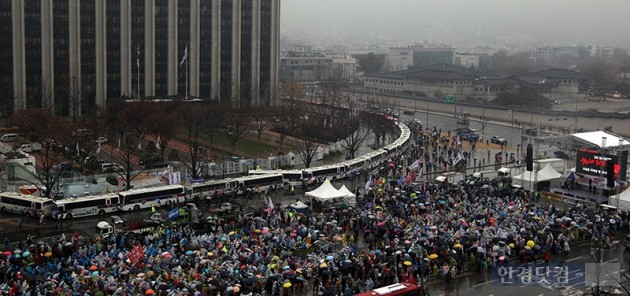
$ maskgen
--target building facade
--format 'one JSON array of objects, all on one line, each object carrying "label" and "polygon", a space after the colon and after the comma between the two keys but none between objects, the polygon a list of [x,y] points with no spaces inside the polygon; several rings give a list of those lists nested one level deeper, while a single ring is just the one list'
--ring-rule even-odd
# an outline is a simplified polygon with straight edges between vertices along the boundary
[{"label": "building facade", "polygon": [[357,60],[350,55],[344,54],[332,54],[296,52],[290,52],[281,57],[280,64],[280,75],[282,81],[294,80],[300,82],[310,82],[330,80],[332,79],[337,80],[352,81],[356,76]]},{"label": "building facade", "polygon": [[109,98],[144,98],[186,97],[230,102],[233,106],[274,105],[278,82],[280,0],[135,0],[0,0],[0,56],[7,62],[0,65],[0,88],[2,92],[2,104],[6,113],[30,107],[51,107],[58,115],[77,116],[104,109]]},{"label": "building facade", "polygon": [[371,74],[363,76],[364,87],[367,91],[379,93],[398,93],[413,94],[425,97],[440,97],[444,95],[452,95],[460,100],[483,101],[491,101],[504,92],[513,92],[524,86],[543,87],[547,91],[543,94],[551,99],[564,100],[574,98],[593,81],[594,76],[565,69],[549,69],[537,72],[510,75],[505,77],[447,64],[435,64],[430,66],[420,67],[414,67],[407,70],[384,74]]}]

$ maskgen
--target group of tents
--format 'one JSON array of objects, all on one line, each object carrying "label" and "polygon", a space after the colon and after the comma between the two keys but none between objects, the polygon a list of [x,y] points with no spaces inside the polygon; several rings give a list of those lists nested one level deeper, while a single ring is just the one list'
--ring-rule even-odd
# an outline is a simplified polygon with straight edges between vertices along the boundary
[{"label": "group of tents", "polygon": [[[337,189],[330,183],[330,180],[326,179],[317,189],[310,191],[306,192],[305,195],[306,197],[310,198],[311,204],[315,201],[319,202],[323,204],[337,204],[341,203],[352,204],[354,198],[357,196],[349,190],[345,185],[342,185],[341,188]],[[304,203],[300,201],[296,201],[288,206],[298,212],[306,212],[309,210],[309,206]]]}]

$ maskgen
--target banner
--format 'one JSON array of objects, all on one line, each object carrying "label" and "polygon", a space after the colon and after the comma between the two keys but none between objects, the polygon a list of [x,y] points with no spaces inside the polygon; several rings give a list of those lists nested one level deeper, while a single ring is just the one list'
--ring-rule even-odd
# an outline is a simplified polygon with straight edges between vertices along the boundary
[{"label": "banner", "polygon": [[129,251],[128,257],[132,265],[133,264],[134,264],[144,257],[143,249],[141,245],[139,244],[138,244],[134,246],[130,252]]}]

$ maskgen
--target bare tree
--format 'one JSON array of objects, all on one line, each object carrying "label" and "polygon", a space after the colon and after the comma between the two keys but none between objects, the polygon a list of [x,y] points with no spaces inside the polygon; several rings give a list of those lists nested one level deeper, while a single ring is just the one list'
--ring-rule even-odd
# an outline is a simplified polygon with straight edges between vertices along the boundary
[{"label": "bare tree", "polygon": [[251,121],[250,110],[232,110],[231,114],[226,117],[225,124],[225,130],[226,136],[228,140],[231,144],[234,149],[237,142],[243,139],[251,129]]},{"label": "bare tree", "polygon": [[270,127],[272,122],[270,119],[272,113],[269,108],[260,107],[255,110],[251,113],[252,118],[252,122],[253,128],[257,131],[258,140],[260,140],[263,133]]},{"label": "bare tree", "polygon": [[304,120],[299,122],[299,128],[300,140],[297,146],[297,151],[300,158],[304,164],[306,168],[310,168],[311,165],[317,154],[317,151],[319,147],[319,144],[316,139],[314,130],[307,120]]},{"label": "bare tree", "polygon": [[341,140],[341,145],[346,151],[346,159],[351,159],[355,158],[355,154],[367,138],[369,134],[369,130],[365,127],[357,117],[352,116],[343,123],[347,128],[348,133],[347,133],[346,137]]},{"label": "bare tree", "polygon": [[165,106],[159,106],[150,114],[148,119],[150,127],[150,132],[154,134],[156,138],[155,140],[156,148],[160,148],[159,153],[160,158],[164,160],[164,153],[170,142],[178,133],[178,129],[181,125],[181,115],[176,112],[169,112],[164,109]]},{"label": "bare tree", "polygon": [[192,178],[199,178],[207,165],[207,162],[205,161],[201,145],[201,138],[203,130],[203,126],[205,125],[205,115],[204,110],[194,106],[189,105],[182,108],[180,112],[182,117],[183,126],[186,132],[186,138],[187,150],[183,157],[185,165]]},{"label": "bare tree", "polygon": [[213,142],[213,138],[217,131],[221,130],[225,125],[224,119],[226,114],[226,110],[225,105],[221,104],[212,104],[210,105],[206,105],[203,109],[206,115],[205,123],[202,127],[204,132],[208,137],[211,145]]}]

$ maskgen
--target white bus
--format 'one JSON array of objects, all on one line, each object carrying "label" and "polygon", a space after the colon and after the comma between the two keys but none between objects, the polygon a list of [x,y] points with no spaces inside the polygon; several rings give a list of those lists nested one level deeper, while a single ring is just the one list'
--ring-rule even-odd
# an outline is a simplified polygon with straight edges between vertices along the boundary
[{"label": "white bus", "polygon": [[344,163],[338,163],[340,164],[328,165],[305,169],[305,171],[310,172],[311,176],[319,179],[324,179],[330,177],[333,181],[338,179],[342,179],[346,177],[345,170],[346,172],[346,168]]},{"label": "white bus", "polygon": [[302,180],[306,181],[312,176],[308,171],[300,170],[249,170],[248,173],[251,176],[256,175],[260,175],[275,174],[279,173],[283,175],[284,182],[288,182],[290,184],[294,186],[298,186],[302,185]]},{"label": "white bus", "polygon": [[19,214],[27,212],[31,215],[35,216],[42,212],[47,216],[50,216],[54,207],[53,200],[49,198],[39,197],[31,195],[25,195],[13,192],[0,193],[0,212],[7,212]]},{"label": "white bus", "polygon": [[237,183],[235,179],[227,178],[229,179],[213,180],[208,181],[201,183],[197,183],[191,184],[186,186],[186,197],[187,201],[197,201],[202,198],[210,200],[216,194],[217,196],[232,195],[235,191],[237,187]]},{"label": "white bus", "polygon": [[273,174],[255,175],[236,178],[238,189],[236,194],[243,194],[248,189],[259,187],[273,187],[274,190],[283,186],[284,180],[282,173],[271,173]]},{"label": "white bus", "polygon": [[64,199],[55,201],[56,209],[57,213],[60,214],[62,219],[70,219],[89,216],[110,214],[118,210],[119,202],[119,196],[115,192],[110,194],[93,196],[88,196]]},{"label": "white bus", "polygon": [[184,201],[185,189],[182,185],[167,185],[165,186],[161,186],[149,188],[135,189],[118,193],[120,199],[121,209],[123,211],[137,210],[149,208],[153,206],[169,205],[179,203]]}]

